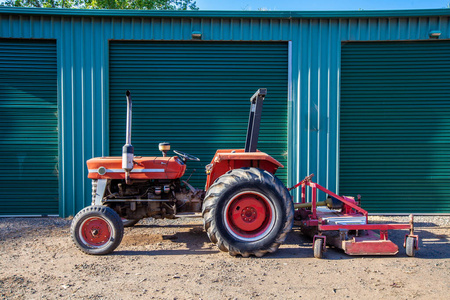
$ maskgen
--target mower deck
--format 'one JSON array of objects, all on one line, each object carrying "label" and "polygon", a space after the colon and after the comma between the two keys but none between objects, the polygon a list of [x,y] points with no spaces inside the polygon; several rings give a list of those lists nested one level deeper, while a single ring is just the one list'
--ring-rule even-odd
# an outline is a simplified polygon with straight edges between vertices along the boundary
[{"label": "mower deck", "polygon": [[[359,206],[360,199],[358,196],[358,203],[351,197],[339,196],[316,183],[311,182],[312,174],[291,189],[301,186],[302,190],[302,203],[297,203],[293,205],[297,209],[295,224],[299,226],[304,234],[311,236],[313,239],[314,257],[321,258],[327,244],[343,250],[347,255],[394,255],[398,253],[398,246],[388,239],[388,230],[397,229],[409,229],[409,234],[405,235],[404,247],[408,256],[414,256],[416,250],[418,250],[418,236],[413,234],[413,216],[410,214],[410,222],[406,224],[368,224],[368,212],[363,209]],[[323,202],[317,202],[317,189],[327,194],[330,198]],[[306,185],[312,188],[312,203],[306,203]]]},{"label": "mower deck", "polygon": [[330,245],[343,250],[347,255],[394,255],[398,253],[398,247],[391,241],[387,239],[382,239],[379,234],[373,230],[363,229],[366,228],[374,228],[383,230],[392,226],[401,229],[409,229],[409,225],[387,224],[368,224],[364,215],[356,213],[352,214],[341,214],[340,212],[323,207],[317,208],[317,215],[322,224],[329,224],[327,225],[318,225],[322,232],[322,236],[326,236],[326,244]]}]

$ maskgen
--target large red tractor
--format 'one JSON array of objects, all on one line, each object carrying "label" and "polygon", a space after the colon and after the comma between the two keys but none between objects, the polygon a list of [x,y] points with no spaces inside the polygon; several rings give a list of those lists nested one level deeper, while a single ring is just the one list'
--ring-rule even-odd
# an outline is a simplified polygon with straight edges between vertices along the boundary
[{"label": "large red tractor", "polygon": [[241,255],[245,257],[250,255],[261,256],[268,252],[275,252],[284,241],[293,224],[294,208],[291,197],[286,187],[274,174],[282,165],[268,154],[258,151],[257,146],[263,102],[266,95],[266,89],[259,89],[251,98],[251,105],[245,149],[225,150],[218,150],[210,163],[206,167],[206,182],[205,191],[196,189],[182,179],[186,169],[186,164],[191,160],[198,161],[199,159],[189,154],[174,150],[176,156],[166,156],[170,148],[170,143],[160,143],[159,148],[162,153],[162,157],[148,157],[134,156],[134,150],[131,144],[131,129],[132,103],[129,90],[127,94],[127,122],[126,143],[123,148],[123,157],[105,157],[93,158],[87,161],[89,173],[88,177],[92,180],[92,204],[82,210],[74,217],[71,228],[72,239],[79,249],[88,254],[106,254],[112,252],[121,242],[125,226],[132,226],[143,218],[175,218],[177,214],[189,212],[202,212],[204,227],[211,241],[217,244],[220,250],[229,252],[230,255]]}]

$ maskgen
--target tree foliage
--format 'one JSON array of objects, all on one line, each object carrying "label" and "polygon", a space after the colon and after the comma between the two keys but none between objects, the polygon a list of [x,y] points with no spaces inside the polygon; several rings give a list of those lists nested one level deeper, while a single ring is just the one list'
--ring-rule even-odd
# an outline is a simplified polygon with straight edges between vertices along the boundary
[{"label": "tree foliage", "polygon": [[131,9],[154,10],[198,10],[195,0],[7,0],[5,1],[1,1],[3,6],[22,7],[55,8],[73,8],[96,9]]}]

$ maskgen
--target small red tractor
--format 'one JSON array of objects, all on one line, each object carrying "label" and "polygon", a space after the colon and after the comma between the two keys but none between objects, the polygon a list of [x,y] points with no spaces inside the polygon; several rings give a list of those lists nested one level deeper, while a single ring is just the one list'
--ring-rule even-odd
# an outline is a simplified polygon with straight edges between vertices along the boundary
[{"label": "small red tractor", "polygon": [[[80,250],[88,254],[100,255],[112,252],[121,242],[125,227],[132,226],[144,218],[172,218],[189,213],[202,213],[205,231],[210,239],[221,250],[234,256],[239,255],[246,257],[252,255],[260,257],[267,253],[275,252],[285,240],[294,223],[294,208],[296,209],[295,220],[303,232],[313,237],[314,256],[320,258],[327,242],[351,255],[395,255],[399,248],[387,239],[387,229],[410,229],[410,234],[405,236],[406,253],[411,257],[418,248],[418,237],[414,235],[412,217],[409,224],[368,224],[367,214],[353,198],[337,195],[311,181],[311,175],[292,188],[302,186],[301,203],[294,204],[288,188],[273,174],[283,165],[268,154],[258,151],[257,147],[263,101],[267,93],[266,89],[260,89],[250,98],[251,104],[245,149],[217,150],[210,164],[206,166],[206,183],[204,191],[195,188],[182,179],[188,161],[200,161],[194,156],[174,149],[175,156],[166,156],[170,148],[170,143],[159,143],[160,157],[149,157],[135,156],[131,140],[132,103],[130,93],[126,93],[127,105],[126,143],[123,147],[122,157],[105,157],[93,158],[87,161],[88,178],[92,179],[92,204],[79,212],[72,221],[71,234],[73,241]],[[317,188],[332,197],[322,202],[317,201]],[[306,202],[306,186],[312,187],[312,202]],[[378,229],[380,234],[373,232]]]},{"label": "small red tractor", "polygon": [[159,149],[162,153],[162,157],[147,157],[135,156],[131,140],[132,100],[127,90],[127,118],[126,143],[123,147],[123,157],[105,157],[93,158],[87,161],[89,173],[88,178],[92,179],[92,205],[83,209],[74,217],[71,228],[72,239],[79,249],[88,254],[106,254],[112,252],[121,242],[124,232],[124,226],[132,226],[143,218],[174,218],[179,214],[201,212],[204,220],[204,227],[211,241],[219,246],[220,250],[227,251],[232,255],[241,255],[245,257],[250,255],[261,256],[268,252],[276,251],[293,226],[294,209],[291,197],[286,187],[274,174],[283,165],[267,154],[256,150],[257,146],[263,101],[266,95],[266,89],[259,89],[251,98],[251,105],[245,149],[229,150],[218,150],[210,163],[206,167],[207,177],[205,191],[197,189],[181,179],[185,173],[187,161],[198,161],[199,159],[189,154],[174,150],[177,156],[166,156],[170,148],[170,143],[159,143]]}]

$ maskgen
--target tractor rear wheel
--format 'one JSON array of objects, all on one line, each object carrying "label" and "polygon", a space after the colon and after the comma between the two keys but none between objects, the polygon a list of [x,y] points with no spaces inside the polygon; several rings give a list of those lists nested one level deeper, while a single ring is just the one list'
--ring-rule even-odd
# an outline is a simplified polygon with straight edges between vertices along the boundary
[{"label": "tractor rear wheel", "polygon": [[241,255],[245,257],[252,255],[260,257],[267,253],[274,253],[284,241],[292,228],[294,212],[293,205],[290,194],[282,182],[271,173],[257,168],[243,168],[229,171],[217,179],[207,192],[203,205],[204,227],[211,241],[217,244],[221,251],[229,252],[232,256]]},{"label": "tractor rear wheel", "polygon": [[77,247],[82,251],[88,254],[97,255],[102,255],[107,254],[115,250],[119,245],[123,237],[124,231],[124,227],[121,219],[115,211],[108,207],[100,205],[93,206],[89,206],[80,211],[74,218],[71,225],[71,233],[72,239]]}]

